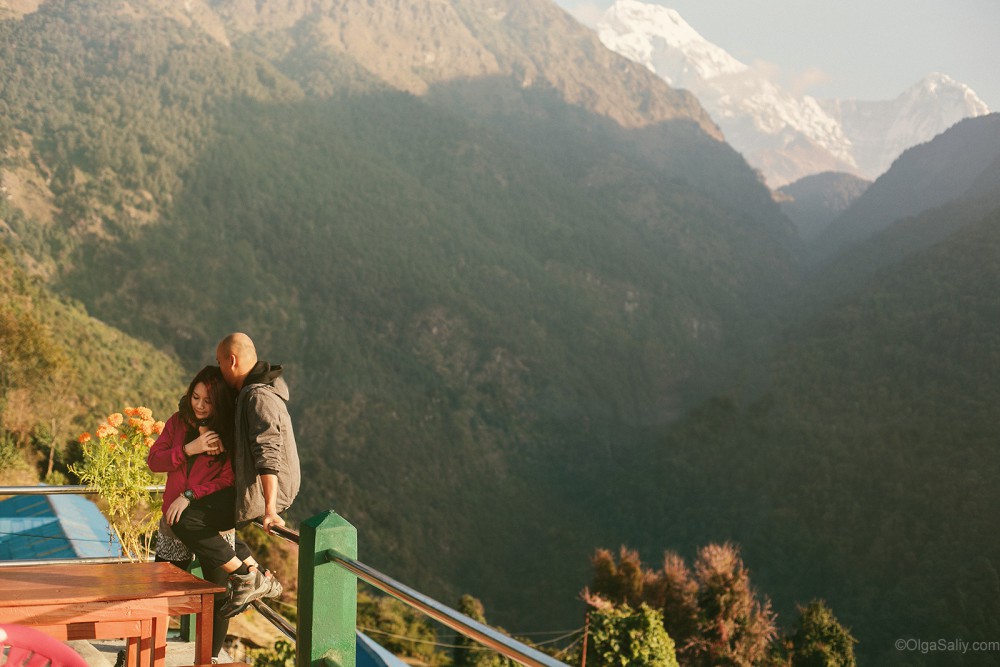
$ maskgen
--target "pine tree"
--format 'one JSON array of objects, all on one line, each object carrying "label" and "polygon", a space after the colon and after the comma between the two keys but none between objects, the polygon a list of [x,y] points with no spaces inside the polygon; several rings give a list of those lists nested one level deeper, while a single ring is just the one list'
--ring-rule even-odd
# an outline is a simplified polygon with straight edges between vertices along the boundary
[{"label": "pine tree", "polygon": [[720,665],[748,666],[761,664],[766,661],[771,645],[777,634],[776,615],[772,610],[768,599],[758,600],[756,591],[750,586],[749,575],[735,546],[727,543],[722,545],[711,544],[699,550],[694,569],[695,579],[698,585],[698,633],[691,652],[694,666],[716,667]]}]

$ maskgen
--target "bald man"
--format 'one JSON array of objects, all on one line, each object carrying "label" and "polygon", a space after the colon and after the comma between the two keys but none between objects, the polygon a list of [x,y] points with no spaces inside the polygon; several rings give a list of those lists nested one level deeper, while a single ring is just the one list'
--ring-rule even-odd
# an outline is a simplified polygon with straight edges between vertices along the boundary
[{"label": "bald man", "polygon": [[[260,519],[266,531],[270,532],[272,527],[286,525],[280,514],[289,508],[298,492],[300,484],[300,467],[291,421],[286,404],[289,399],[288,386],[281,377],[282,367],[259,360],[252,340],[244,333],[234,333],[223,338],[217,346],[216,357],[226,383],[238,392],[232,461],[236,488],[236,523],[238,527]],[[230,575],[224,614],[229,617],[239,614],[254,599],[280,594],[280,585],[268,581],[256,572],[244,573],[244,566]],[[238,546],[239,559],[246,564],[248,551]]]}]

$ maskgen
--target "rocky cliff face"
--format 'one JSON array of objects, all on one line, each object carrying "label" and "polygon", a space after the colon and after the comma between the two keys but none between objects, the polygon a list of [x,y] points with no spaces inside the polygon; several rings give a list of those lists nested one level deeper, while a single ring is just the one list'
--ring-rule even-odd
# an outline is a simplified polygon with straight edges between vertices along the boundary
[{"label": "rocky cliff face", "polygon": [[210,9],[226,27],[229,41],[250,35],[270,37],[272,46],[288,53],[308,47],[314,55],[324,52],[352,60],[363,71],[394,88],[422,96],[438,84],[494,77],[506,80],[521,88],[544,88],[557,91],[565,101],[608,117],[625,127],[642,127],[669,120],[691,120],[710,136],[721,139],[722,134],[695,97],[687,91],[674,90],[648,70],[608,50],[594,34],[554,4],[538,0],[446,0],[442,2],[403,2],[396,0],[372,3],[355,0],[291,0],[287,2],[253,2],[249,0],[189,0],[183,5],[192,16]]}]

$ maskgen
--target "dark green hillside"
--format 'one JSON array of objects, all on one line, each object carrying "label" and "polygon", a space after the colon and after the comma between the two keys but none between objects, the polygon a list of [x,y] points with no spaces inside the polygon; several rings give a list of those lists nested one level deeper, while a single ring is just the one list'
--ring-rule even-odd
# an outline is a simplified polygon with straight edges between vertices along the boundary
[{"label": "dark green hillside", "polygon": [[[630,131],[567,102],[548,88],[510,88],[507,112],[488,114],[375,86],[344,56],[318,59],[308,43],[290,50],[279,34],[247,51],[248,37],[227,45],[142,3],[129,4],[136,12],[105,13],[102,2],[53,3],[19,21],[4,24],[4,88],[7,170],[39,190],[42,206],[21,191],[13,210],[10,244],[42,274],[112,324],[177,355],[190,371],[211,360],[217,338],[235,328],[251,332],[266,358],[286,365],[307,476],[296,519],[334,506],[360,527],[365,559],[447,601],[466,591],[483,598],[494,617],[513,628],[573,621],[590,551],[621,518],[612,469],[654,441],[652,434],[749,362],[770,332],[767,314],[786,292],[795,272],[793,231],[741,158],[692,119],[668,120]],[[480,92],[479,80],[446,83],[455,100]]]},{"label": "dark green hillside", "polygon": [[1000,357],[1000,264],[1000,208],[929,250],[914,254],[891,271],[878,274],[864,290],[799,331],[775,363],[773,384],[767,394],[746,408],[721,398],[696,411],[663,442],[654,462],[643,461],[643,470],[659,470],[659,479],[637,496],[635,535],[649,552],[710,539],[732,539],[740,543],[762,589],[774,593],[780,605],[809,596],[825,597],[861,642],[858,649],[861,664],[994,664],[995,655],[925,655],[895,651],[896,638],[991,637],[1000,633],[1000,546],[994,516],[1000,497],[994,478],[1000,459],[996,445],[1000,385],[996,373]]},{"label": "dark green hillside", "polygon": [[901,219],[867,241],[839,254],[811,275],[800,298],[803,305],[800,309],[811,313],[821,312],[830,305],[862,288],[878,272],[894,265],[910,255],[948,238],[959,230],[980,220],[995,208],[1000,200],[1000,155],[996,160],[982,172],[962,197],[913,217]]},{"label": "dark green hillside", "polygon": [[835,221],[811,244],[811,254],[818,260],[827,260],[840,250],[871,237],[884,230],[897,220],[912,217],[961,197],[974,185],[980,174],[1000,156],[1000,114],[995,113],[963,120],[928,142],[908,149],[893,164],[887,172],[880,177]]},{"label": "dark green hillside", "polygon": [[[115,263],[129,278],[81,269],[67,276],[66,287],[95,304],[141,292],[174,316],[166,327],[154,313],[133,314],[127,326],[161,345],[175,345],[183,358],[207,358],[221,330],[249,329],[270,356],[291,366],[301,440],[311,444],[307,493],[297,506],[301,517],[334,506],[358,523],[375,561],[447,591],[472,590],[489,598],[497,615],[529,604],[533,589],[501,592],[485,584],[512,576],[506,565],[519,557],[563,598],[533,605],[543,614],[572,605],[593,539],[578,527],[604,477],[607,451],[631,452],[648,439],[647,431],[680,411],[746,353],[733,328],[750,319],[759,284],[779,287],[790,266],[755,224],[702,195],[647,175],[627,162],[624,184],[586,190],[538,156],[457,117],[432,110],[414,97],[396,94],[284,106],[239,105],[176,200],[172,223],[150,227],[125,246],[92,249],[82,267]],[[635,187],[662,220],[628,214],[623,187]],[[581,567],[548,569],[549,559]]]},{"label": "dark green hillside", "polygon": [[[56,438],[56,463],[65,463],[64,445],[85,430],[91,430],[109,414],[139,404],[150,407],[158,419],[166,419],[176,408],[176,401],[185,388],[185,379],[177,363],[148,344],[137,341],[91,317],[80,304],[54,294],[15,265],[8,248],[0,246],[0,357],[4,361],[0,377],[0,449],[6,474],[11,472],[10,447],[14,442],[21,451],[28,453],[38,450],[46,454]],[[0,220],[7,212],[0,205]]]},{"label": "dark green hillside", "polygon": [[796,226],[804,242],[808,243],[815,239],[828,225],[842,213],[872,184],[852,174],[836,172],[825,172],[808,176],[780,188],[776,191],[782,210]]}]

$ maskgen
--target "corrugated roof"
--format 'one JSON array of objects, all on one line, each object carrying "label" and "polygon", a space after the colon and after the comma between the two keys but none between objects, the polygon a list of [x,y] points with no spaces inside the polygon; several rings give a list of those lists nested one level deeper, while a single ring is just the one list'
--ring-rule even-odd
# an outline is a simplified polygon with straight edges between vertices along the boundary
[{"label": "corrugated roof", "polygon": [[119,556],[121,551],[117,541],[109,538],[108,522],[95,504],[84,498],[73,495],[54,495],[50,496],[16,496],[0,502],[0,560],[74,558]]}]

